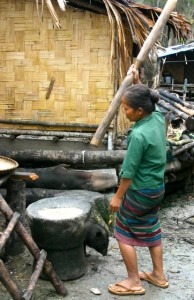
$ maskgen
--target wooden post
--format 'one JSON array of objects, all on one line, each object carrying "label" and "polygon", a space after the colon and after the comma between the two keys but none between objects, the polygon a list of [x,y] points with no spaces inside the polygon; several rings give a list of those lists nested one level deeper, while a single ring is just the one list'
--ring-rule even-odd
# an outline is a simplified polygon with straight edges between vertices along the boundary
[{"label": "wooden post", "polygon": [[[148,55],[150,51],[153,47],[155,43],[159,38],[164,27],[177,3],[177,0],[168,0],[162,12],[145,42],[138,55],[135,64],[135,66],[138,70],[143,61],[144,62]],[[128,74],[123,81],[120,87],[114,97],[101,123],[95,133],[91,141],[91,144],[95,146],[99,146],[107,130],[117,111],[120,105],[122,96],[127,87],[128,87],[132,84],[133,80],[133,74]]]},{"label": "wooden post", "polygon": [[[7,193],[6,200],[8,204],[14,212],[16,212],[20,213],[20,220],[23,224],[27,224],[27,221],[25,217],[26,211],[26,197],[25,193],[26,185],[25,181],[12,179],[10,178],[7,182]],[[5,254],[7,255],[11,255],[11,256],[20,254],[24,252],[25,248],[25,246],[16,232],[14,231],[12,234],[5,247]]]}]

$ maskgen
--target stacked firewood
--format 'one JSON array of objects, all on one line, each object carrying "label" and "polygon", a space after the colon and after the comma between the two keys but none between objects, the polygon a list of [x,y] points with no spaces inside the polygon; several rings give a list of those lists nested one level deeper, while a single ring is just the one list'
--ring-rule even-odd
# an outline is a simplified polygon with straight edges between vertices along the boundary
[{"label": "stacked firewood", "polygon": [[184,188],[192,182],[192,177],[194,173],[193,169],[194,163],[194,132],[193,134],[194,126],[194,104],[184,101],[175,94],[169,92],[169,91],[160,89],[159,92],[160,99],[158,104],[161,110],[166,114],[167,126],[167,143],[168,147],[167,156],[167,162],[165,175],[165,179],[166,187],[172,189],[172,188],[176,189],[181,187],[181,183]]}]

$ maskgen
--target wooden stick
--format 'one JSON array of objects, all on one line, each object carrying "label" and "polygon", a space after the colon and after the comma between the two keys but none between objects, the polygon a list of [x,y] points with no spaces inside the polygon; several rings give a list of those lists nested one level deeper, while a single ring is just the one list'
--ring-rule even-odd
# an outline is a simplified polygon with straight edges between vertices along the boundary
[{"label": "wooden stick", "polygon": [[28,287],[25,293],[22,297],[21,300],[28,300],[32,299],[32,295],[33,296],[36,284],[42,271],[47,254],[45,250],[41,250],[39,259],[36,264],[35,269],[31,277],[29,282]]},{"label": "wooden stick", "polygon": [[15,212],[12,217],[7,227],[3,233],[2,234],[0,238],[0,251],[1,251],[11,234],[17,223],[20,216],[20,214],[16,212]]},{"label": "wooden stick", "polygon": [[[135,63],[135,67],[138,69],[142,63],[147,57],[150,51],[153,47],[155,43],[159,38],[164,27],[177,3],[177,0],[168,0],[162,12],[145,42],[138,55]],[[114,97],[101,123],[95,133],[91,141],[91,144],[95,146],[99,146],[107,130],[117,111],[120,105],[122,96],[127,87],[131,85],[133,81],[133,74],[128,74],[123,81],[120,87]]]},{"label": "wooden stick", "polygon": [[56,78],[52,77],[50,82],[48,90],[46,94],[46,99],[49,99],[54,85],[55,79]]},{"label": "wooden stick", "polygon": [[15,282],[12,279],[9,272],[5,267],[2,260],[0,260],[0,280],[10,294],[14,300],[20,300],[22,295],[22,293]]},{"label": "wooden stick", "polygon": [[[23,241],[35,259],[38,260],[40,256],[40,250],[34,241],[20,221],[18,221],[17,226],[16,224],[15,230]],[[67,291],[62,282],[57,275],[53,269],[52,266],[51,262],[46,259],[44,265],[43,271],[44,273],[52,283],[56,290],[59,295],[65,296],[67,295]],[[0,194],[0,209],[7,219],[9,220],[12,218],[13,212],[2,196]]]}]

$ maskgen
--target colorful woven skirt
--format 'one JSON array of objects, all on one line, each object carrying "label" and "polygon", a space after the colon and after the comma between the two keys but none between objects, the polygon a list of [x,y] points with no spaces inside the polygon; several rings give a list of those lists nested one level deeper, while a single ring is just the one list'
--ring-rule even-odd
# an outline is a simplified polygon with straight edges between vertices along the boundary
[{"label": "colorful woven skirt", "polygon": [[161,227],[158,218],[160,205],[164,195],[164,186],[161,186],[161,188],[154,190],[141,190],[137,191],[128,189],[116,218],[116,222],[114,230],[114,235],[117,239],[119,241],[124,244],[135,246],[149,247],[161,245]]}]

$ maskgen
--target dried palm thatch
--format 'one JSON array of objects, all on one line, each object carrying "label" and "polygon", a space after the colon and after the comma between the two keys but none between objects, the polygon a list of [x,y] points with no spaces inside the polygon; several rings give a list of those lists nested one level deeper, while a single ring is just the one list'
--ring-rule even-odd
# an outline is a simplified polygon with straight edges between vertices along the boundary
[{"label": "dried palm thatch", "polygon": [[[94,12],[95,13],[107,15],[111,26],[111,57],[113,60],[114,50],[114,34],[115,22],[117,26],[119,48],[120,50],[120,58],[123,65],[126,65],[128,60],[129,52],[127,41],[127,35],[130,34],[134,43],[136,43],[140,49],[141,48],[150,31],[153,27],[160,14],[162,9],[156,7],[152,7],[148,5],[139,4],[129,0],[54,0],[35,0],[37,5],[38,17],[43,18],[43,12],[44,4],[46,4],[57,28],[61,28],[60,22],[56,13],[54,6],[56,2],[63,11],[67,5],[78,9],[82,9]],[[186,20],[182,14],[175,12],[173,12],[167,23],[168,29],[168,35],[172,29],[175,38],[183,41],[187,40],[191,32],[191,24]]]}]

